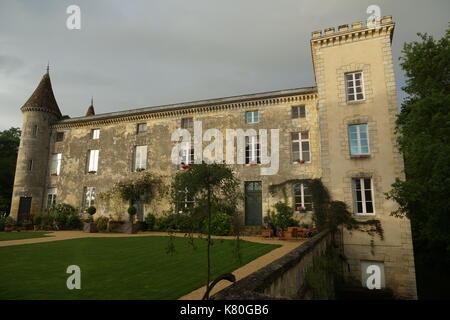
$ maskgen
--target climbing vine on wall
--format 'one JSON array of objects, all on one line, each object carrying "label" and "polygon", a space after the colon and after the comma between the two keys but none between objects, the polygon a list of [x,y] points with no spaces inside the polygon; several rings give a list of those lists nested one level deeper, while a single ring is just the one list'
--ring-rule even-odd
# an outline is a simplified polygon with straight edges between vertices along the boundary
[{"label": "climbing vine on wall", "polygon": [[160,177],[149,172],[141,173],[137,178],[117,182],[108,190],[99,194],[100,201],[103,201],[115,211],[117,217],[121,217],[123,209],[123,204],[135,201],[141,201],[148,204],[159,196],[161,197],[167,193],[167,188],[163,183],[161,177]]},{"label": "climbing vine on wall", "polygon": [[287,185],[297,183],[308,183],[312,195],[313,209],[313,214],[312,218],[316,228],[320,231],[325,229],[329,229],[335,231],[340,225],[344,225],[349,230],[356,230],[365,232],[372,236],[376,234],[383,240],[384,238],[384,232],[380,221],[376,219],[373,219],[361,221],[355,219],[345,203],[341,201],[333,201],[326,187],[325,187],[320,179],[301,180],[299,179],[290,179],[278,184],[269,186],[269,192],[274,195],[279,189],[283,190]]}]

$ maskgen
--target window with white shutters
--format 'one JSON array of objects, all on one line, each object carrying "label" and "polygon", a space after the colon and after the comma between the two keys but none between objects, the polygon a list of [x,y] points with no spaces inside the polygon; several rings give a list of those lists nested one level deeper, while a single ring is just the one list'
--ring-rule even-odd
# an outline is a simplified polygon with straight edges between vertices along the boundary
[{"label": "window with white shutters", "polygon": [[60,153],[56,154],[52,154],[51,161],[50,175],[59,175],[60,173],[61,166],[62,154]]},{"label": "window with white shutters", "polygon": [[88,172],[91,173],[96,173],[98,170],[99,151],[100,150],[91,150],[89,151],[88,168]]},{"label": "window with white shutters", "polygon": [[147,146],[136,146],[135,149],[134,169],[135,171],[139,171],[146,170],[147,168]]}]

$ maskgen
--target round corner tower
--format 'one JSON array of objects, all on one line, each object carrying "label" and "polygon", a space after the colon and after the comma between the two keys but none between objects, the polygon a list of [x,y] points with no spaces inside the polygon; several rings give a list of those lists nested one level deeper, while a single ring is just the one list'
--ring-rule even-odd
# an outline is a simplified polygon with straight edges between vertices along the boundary
[{"label": "round corner tower", "polygon": [[62,117],[61,113],[53,93],[53,92],[48,70],[31,96],[21,108],[23,115],[22,131],[18,153],[11,206],[10,216],[18,220],[28,219],[32,215],[38,213],[42,210],[46,186],[49,158],[51,131],[51,125]]}]

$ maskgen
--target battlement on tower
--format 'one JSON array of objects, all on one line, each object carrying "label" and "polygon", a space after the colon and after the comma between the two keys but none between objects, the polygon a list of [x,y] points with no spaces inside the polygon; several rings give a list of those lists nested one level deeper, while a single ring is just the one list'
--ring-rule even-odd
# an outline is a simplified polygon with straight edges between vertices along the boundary
[{"label": "battlement on tower", "polygon": [[365,38],[371,35],[379,34],[393,30],[395,24],[394,23],[391,16],[382,16],[379,25],[375,27],[368,26],[366,21],[362,21],[354,22],[350,24],[346,24],[338,26],[336,31],[336,27],[331,27],[321,30],[313,31],[311,35],[312,37],[312,42],[326,43],[333,42],[333,44],[335,40],[351,40]]}]

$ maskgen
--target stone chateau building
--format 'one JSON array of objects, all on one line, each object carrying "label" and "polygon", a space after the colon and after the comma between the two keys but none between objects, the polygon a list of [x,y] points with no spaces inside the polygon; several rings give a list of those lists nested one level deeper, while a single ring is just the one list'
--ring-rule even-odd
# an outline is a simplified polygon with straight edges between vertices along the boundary
[{"label": "stone chateau building", "polygon": [[[345,201],[359,220],[380,219],[384,232],[384,241],[375,236],[372,246],[370,236],[361,232],[344,232],[343,241],[347,261],[345,271],[349,277],[365,283],[367,265],[379,265],[382,275],[381,286],[392,288],[399,297],[417,299],[410,221],[389,216],[397,205],[384,197],[396,177],[404,178],[402,157],[396,146],[394,130],[397,105],[391,46],[395,24],[390,16],[384,16],[379,27],[371,28],[360,22],[313,32],[310,42],[316,86],[122,111],[96,115],[91,104],[85,116],[72,118],[62,115],[54,96],[48,72],[43,77],[35,91],[21,109],[23,116],[22,136],[19,151],[12,202],[11,215],[19,220],[40,212],[55,202],[65,202],[82,209],[94,204],[98,209],[98,214],[110,215],[109,211],[98,199],[98,194],[108,190],[114,182],[135,177],[147,170],[170,178],[181,168],[171,161],[172,148],[171,133],[179,127],[193,130],[193,121],[202,121],[203,129],[279,129],[279,169],[276,175],[260,175],[260,145],[257,137],[246,139],[245,163],[233,165],[246,196],[242,207],[246,224],[259,226],[268,208],[284,197],[270,192],[270,186],[294,179],[321,178],[335,200]],[[306,183],[295,183],[287,186],[285,194],[293,207],[300,210],[295,214],[299,220],[308,220],[312,209],[311,198]],[[170,207],[163,199],[156,204],[150,205],[137,204],[139,220],[150,212],[159,214]],[[180,154],[185,163],[191,161],[193,152],[189,146]]]}]

